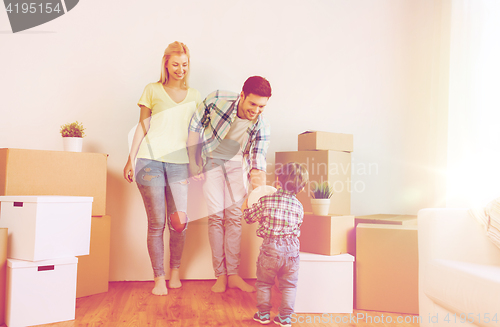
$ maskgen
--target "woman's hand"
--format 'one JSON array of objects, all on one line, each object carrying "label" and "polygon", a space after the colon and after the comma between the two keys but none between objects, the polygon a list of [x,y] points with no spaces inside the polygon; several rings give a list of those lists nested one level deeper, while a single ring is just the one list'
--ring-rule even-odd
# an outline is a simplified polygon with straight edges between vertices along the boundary
[{"label": "woman's hand", "polygon": [[126,181],[130,183],[134,182],[134,176],[135,168],[129,156],[127,163],[124,168],[124,177]]},{"label": "woman's hand", "polygon": [[199,181],[204,180],[203,170],[202,167],[195,163],[189,163],[189,168],[190,174],[192,177],[194,181]]}]

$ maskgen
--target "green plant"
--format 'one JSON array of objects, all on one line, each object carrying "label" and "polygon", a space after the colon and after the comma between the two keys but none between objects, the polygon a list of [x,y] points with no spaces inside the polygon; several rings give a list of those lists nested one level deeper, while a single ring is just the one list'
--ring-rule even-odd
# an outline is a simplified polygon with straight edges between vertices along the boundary
[{"label": "green plant", "polygon": [[76,122],[66,124],[61,126],[60,132],[63,138],[64,137],[84,137],[85,135],[84,131],[85,129],[82,124],[77,121],[74,121]]},{"label": "green plant", "polygon": [[311,186],[311,191],[313,195],[313,198],[318,199],[330,199],[334,192],[332,187],[330,186],[328,182],[324,182],[320,184],[314,182],[314,186]]}]

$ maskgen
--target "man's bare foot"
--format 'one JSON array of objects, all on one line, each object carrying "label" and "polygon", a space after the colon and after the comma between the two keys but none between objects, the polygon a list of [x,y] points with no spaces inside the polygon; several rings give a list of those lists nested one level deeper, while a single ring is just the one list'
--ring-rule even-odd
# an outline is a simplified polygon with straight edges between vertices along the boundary
[{"label": "man's bare foot", "polygon": [[238,275],[230,275],[228,278],[228,287],[233,288],[238,288],[246,292],[254,292],[255,288],[252,286],[248,284]]},{"label": "man's bare foot", "polygon": [[165,276],[159,276],[155,278],[154,279],[155,285],[152,291],[153,294],[161,296],[162,295],[166,295],[168,294],[168,290],[166,286]]},{"label": "man's bare foot", "polygon": [[171,268],[170,272],[169,287],[170,288],[180,288],[182,285],[179,275],[179,269],[177,268]]},{"label": "man's bare foot", "polygon": [[216,293],[220,293],[225,292],[227,283],[227,276],[225,275],[220,275],[217,279],[216,283],[212,286],[211,290]]}]

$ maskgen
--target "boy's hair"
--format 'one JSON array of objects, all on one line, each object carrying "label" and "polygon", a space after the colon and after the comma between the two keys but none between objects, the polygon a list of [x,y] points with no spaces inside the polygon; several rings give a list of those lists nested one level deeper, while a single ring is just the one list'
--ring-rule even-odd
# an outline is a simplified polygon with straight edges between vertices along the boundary
[{"label": "boy's hair", "polygon": [[246,97],[251,94],[254,94],[261,97],[271,97],[272,93],[270,83],[264,78],[260,76],[252,76],[247,79],[244,84],[242,90]]},{"label": "boy's hair", "polygon": [[305,167],[297,163],[293,162],[289,162],[283,166],[280,172],[276,172],[277,174],[278,180],[283,190],[296,194],[302,190],[309,181],[308,171]]}]

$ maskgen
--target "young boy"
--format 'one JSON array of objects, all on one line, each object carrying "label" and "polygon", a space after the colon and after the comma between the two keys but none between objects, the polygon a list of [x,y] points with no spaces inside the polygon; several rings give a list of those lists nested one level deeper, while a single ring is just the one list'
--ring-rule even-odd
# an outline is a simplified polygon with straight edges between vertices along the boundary
[{"label": "young boy", "polygon": [[262,237],[263,241],[257,263],[257,281],[255,285],[257,292],[257,307],[259,311],[252,318],[262,324],[270,323],[271,297],[271,288],[275,283],[275,279],[277,275],[282,298],[279,313],[274,319],[274,323],[283,326],[291,326],[291,315],[294,311],[299,265],[299,243],[300,227],[303,221],[303,205],[296,199],[296,194],[300,192],[308,182],[308,173],[306,169],[297,163],[287,163],[277,177],[280,187],[275,193],[261,197],[252,207],[244,210],[243,216],[247,223],[260,222],[257,231],[257,236]]}]

